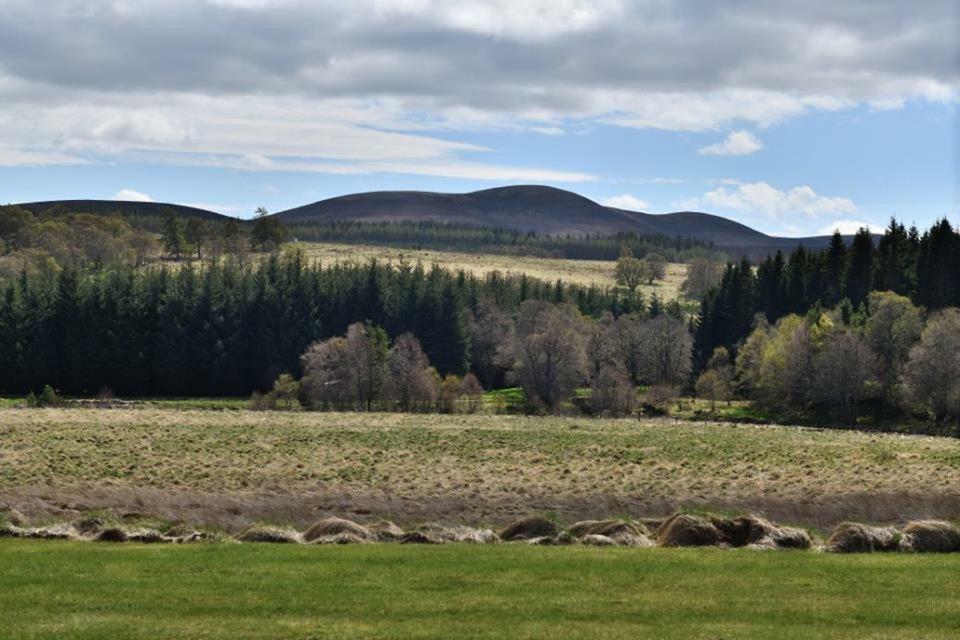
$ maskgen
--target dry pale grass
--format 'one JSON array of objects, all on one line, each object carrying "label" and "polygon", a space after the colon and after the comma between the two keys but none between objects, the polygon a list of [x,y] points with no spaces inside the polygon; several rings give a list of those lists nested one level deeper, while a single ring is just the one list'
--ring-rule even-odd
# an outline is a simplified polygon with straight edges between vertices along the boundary
[{"label": "dry pale grass", "polygon": [[910,550],[920,552],[960,552],[960,529],[949,522],[937,520],[911,521],[902,529],[903,539],[900,547]]},{"label": "dry pale grass", "polygon": [[[320,260],[324,264],[352,262],[365,262],[371,259],[396,263],[403,259],[413,263],[420,261],[427,267],[435,263],[445,270],[460,270],[480,276],[496,271],[503,273],[523,274],[550,282],[558,280],[583,285],[614,286],[615,261],[607,261],[558,259],[490,254],[480,254],[427,250],[414,250],[375,246],[319,243],[298,243],[292,246],[303,253],[309,260]],[[665,280],[649,285],[643,285],[639,288],[646,295],[657,294],[661,299],[668,300],[677,299],[681,285],[686,276],[686,265],[669,263]]]},{"label": "dry pale grass", "polygon": [[828,551],[843,553],[883,552],[892,552],[898,550],[901,537],[894,527],[877,527],[854,522],[846,522],[839,525],[833,532],[824,545]]},{"label": "dry pale grass", "polygon": [[512,416],[180,411],[157,409],[12,409],[0,411],[0,507],[16,508],[28,516],[70,517],[95,508],[147,513],[171,520],[216,524],[235,531],[258,521],[284,522],[305,528],[323,516],[337,514],[368,521],[502,523],[526,514],[553,512],[565,520],[608,518],[612,515],[651,516],[683,509],[712,509],[757,512],[771,519],[826,529],[844,520],[902,523],[908,520],[956,519],[960,512],[960,442],[955,439],[780,427],[678,422],[669,420],[593,420]]}]

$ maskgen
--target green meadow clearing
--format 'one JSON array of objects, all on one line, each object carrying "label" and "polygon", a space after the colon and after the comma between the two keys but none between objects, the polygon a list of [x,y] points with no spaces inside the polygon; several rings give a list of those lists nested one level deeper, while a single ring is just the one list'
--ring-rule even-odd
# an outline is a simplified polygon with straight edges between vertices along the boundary
[{"label": "green meadow clearing", "polygon": [[0,542],[0,636],[12,638],[641,638],[960,638],[960,556],[874,555],[847,556],[790,552],[458,545],[435,547],[380,545],[344,546],[225,545],[161,546],[7,540]]}]

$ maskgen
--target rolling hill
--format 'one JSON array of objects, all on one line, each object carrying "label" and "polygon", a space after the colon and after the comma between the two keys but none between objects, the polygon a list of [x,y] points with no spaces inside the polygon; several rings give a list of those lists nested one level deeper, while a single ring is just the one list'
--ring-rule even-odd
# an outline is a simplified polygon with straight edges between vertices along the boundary
[{"label": "rolling hill", "polygon": [[830,237],[784,238],[769,236],[732,220],[705,213],[688,211],[664,214],[650,214],[607,207],[572,192],[547,186],[522,185],[497,188],[461,194],[409,191],[370,192],[336,197],[277,213],[277,217],[289,224],[339,221],[371,221],[429,220],[534,231],[541,234],[573,234],[631,232],[642,234],[660,234],[670,237],[689,237],[705,241],[732,252],[756,255],[779,249],[789,250],[801,243],[808,248],[826,247]]},{"label": "rolling hill", "polygon": [[[787,251],[801,244],[814,250],[827,246],[830,237],[785,238],[770,236],[732,220],[707,213],[687,211],[663,214],[651,214],[607,207],[572,192],[547,186],[517,185],[459,194],[415,191],[386,191],[361,193],[335,197],[273,214],[282,221],[292,225],[339,221],[368,222],[414,220],[431,220],[454,224],[516,229],[543,234],[605,234],[623,232],[691,238],[707,242],[732,254],[758,257],[779,249]],[[37,213],[61,204],[71,211],[108,214],[117,212],[129,216],[152,216],[171,209],[179,215],[215,220],[227,219],[222,214],[191,207],[153,202],[139,202],[104,200],[63,200],[25,203],[20,205]]]},{"label": "rolling hill", "polygon": [[229,217],[218,213],[198,208],[182,205],[153,202],[79,199],[73,200],[42,201],[23,203],[17,205],[36,214],[43,212],[55,207],[62,207],[72,212],[105,215],[110,215],[118,213],[124,216],[159,216],[171,210],[178,216],[187,217],[197,217],[208,220],[224,220]]}]

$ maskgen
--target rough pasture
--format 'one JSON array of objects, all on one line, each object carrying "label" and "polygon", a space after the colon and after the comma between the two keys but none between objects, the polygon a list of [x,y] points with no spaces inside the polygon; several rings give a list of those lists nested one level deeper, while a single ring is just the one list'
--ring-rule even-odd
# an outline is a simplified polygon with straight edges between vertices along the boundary
[{"label": "rough pasture", "polygon": [[31,517],[70,518],[97,507],[216,525],[235,531],[258,521],[284,522],[304,528],[323,515],[341,515],[360,521],[386,517],[403,524],[433,521],[479,525],[499,524],[529,513],[553,514],[567,522],[591,518],[661,516],[681,508],[758,512],[775,521],[826,530],[846,519],[895,524],[922,518],[956,519],[960,510],[960,440],[945,438],[873,434],[845,431],[650,420],[600,420],[506,416],[462,416],[129,409],[10,409],[0,411],[0,505],[16,508]]}]

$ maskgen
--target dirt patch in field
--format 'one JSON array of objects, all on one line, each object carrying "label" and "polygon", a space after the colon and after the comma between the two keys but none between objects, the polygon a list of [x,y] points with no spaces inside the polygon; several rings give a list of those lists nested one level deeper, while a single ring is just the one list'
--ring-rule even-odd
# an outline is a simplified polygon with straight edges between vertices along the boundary
[{"label": "dirt patch in field", "polygon": [[910,520],[940,519],[953,520],[960,518],[960,494],[872,494],[854,493],[823,497],[808,501],[780,501],[760,496],[702,502],[686,500],[649,500],[644,497],[602,494],[565,496],[523,494],[397,496],[383,492],[202,492],[173,489],[134,488],[92,484],[61,488],[35,486],[0,491],[0,509],[14,509],[33,522],[55,519],[75,519],[92,510],[105,509],[119,516],[131,512],[147,513],[164,520],[189,522],[238,532],[258,522],[285,522],[304,530],[322,518],[340,514],[358,523],[372,524],[385,518],[406,527],[428,522],[479,525],[503,524],[536,513],[550,513],[564,521],[600,520],[615,515],[636,519],[663,517],[682,510],[758,513],[771,520],[809,527],[826,532],[845,520],[901,525]]}]

